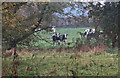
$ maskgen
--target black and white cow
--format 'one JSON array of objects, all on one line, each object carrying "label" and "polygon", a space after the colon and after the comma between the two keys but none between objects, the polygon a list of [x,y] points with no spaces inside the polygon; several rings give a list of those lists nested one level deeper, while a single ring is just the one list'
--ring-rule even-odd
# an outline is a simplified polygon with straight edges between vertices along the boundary
[{"label": "black and white cow", "polygon": [[59,45],[60,45],[60,33],[56,33],[58,34],[53,34],[52,37],[53,43],[53,47],[55,44],[55,43]]},{"label": "black and white cow", "polygon": [[62,42],[62,46],[64,41],[65,45],[66,45],[67,41],[67,35],[69,34],[64,33],[66,34],[60,35],[60,41]]},{"label": "black and white cow", "polygon": [[54,26],[52,26],[52,29],[51,29],[55,35],[56,32],[56,27]]},{"label": "black and white cow", "polygon": [[87,36],[88,37],[93,36],[95,33],[95,29],[86,29],[83,35],[83,37]]},{"label": "black and white cow", "polygon": [[98,33],[94,30],[96,29],[86,29],[83,35],[83,37],[87,36],[88,37],[96,37],[94,36],[98,37],[102,37],[103,33],[103,31],[98,31]]},{"label": "black and white cow", "polygon": [[100,31],[99,32],[99,37],[103,37],[104,32],[102,30]]},{"label": "black and white cow", "polygon": [[61,41],[63,45],[63,41],[66,45],[67,39],[67,34],[60,35],[60,33],[56,33],[58,34],[53,34],[52,36],[53,44],[54,47],[55,43],[59,45],[60,45],[60,43]]},{"label": "black and white cow", "polygon": [[56,36],[56,44],[57,42],[59,46],[60,44],[60,33],[57,33]]}]

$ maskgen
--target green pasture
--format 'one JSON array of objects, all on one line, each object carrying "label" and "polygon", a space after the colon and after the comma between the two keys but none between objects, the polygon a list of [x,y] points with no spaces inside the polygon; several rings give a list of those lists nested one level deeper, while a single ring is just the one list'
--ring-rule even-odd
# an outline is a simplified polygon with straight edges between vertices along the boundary
[{"label": "green pasture", "polygon": [[[80,38],[80,34],[77,32],[82,32],[83,33],[85,29],[91,28],[89,27],[84,27],[82,28],[58,28],[57,27],[56,32],[60,32],[59,33],[63,34],[67,33],[68,34],[67,39],[68,37],[67,42],[68,43],[76,40],[76,38]],[[52,38],[51,38],[53,34],[52,32],[48,34],[47,32],[44,31],[40,32],[34,33],[40,35],[42,38],[47,40],[48,42],[47,42],[43,40],[37,40],[37,42],[35,42],[35,46],[44,47],[52,47]],[[48,43],[49,41],[51,43]]]},{"label": "green pasture", "polygon": [[[70,53],[64,52],[58,53],[60,52],[55,52],[55,53],[51,51],[52,52],[43,52],[37,51],[39,52],[34,52],[31,54],[23,55],[18,57],[15,62],[17,62],[14,64],[17,64],[17,71],[19,76],[33,76],[37,75],[42,76],[73,76],[71,70],[75,72],[75,76],[113,76],[117,75],[118,71],[118,56],[106,54],[107,53],[98,53],[96,56],[95,53],[86,53],[74,52]],[[12,67],[14,63],[13,62],[13,57],[11,57],[4,59],[3,57],[2,61],[2,65],[3,71],[1,72],[7,76],[11,76],[12,74]]]},{"label": "green pasture", "polygon": [[[51,39],[52,33],[49,33],[49,34],[45,31],[41,31],[43,32],[38,32],[33,34],[38,34],[38,37],[42,37],[42,38],[47,40],[48,42],[41,40],[38,39],[35,43],[31,41],[31,44],[35,45],[36,48],[41,47],[45,50],[38,49],[40,50],[24,51],[18,52],[18,56],[14,62],[13,60],[13,56],[12,56],[5,58],[3,56],[2,61],[2,74],[6,76],[12,76],[13,74],[13,65],[16,65],[17,69],[17,75],[22,76],[61,76],[100,76],[113,76],[117,75],[118,71],[118,60],[117,49],[108,48],[104,50],[106,52],[99,52],[97,53],[92,50],[94,52],[80,52],[76,50],[71,49],[73,50],[67,48],[65,51],[65,49],[60,51],[59,50],[60,47],[49,48],[49,47],[53,47],[52,44],[52,37]],[[68,42],[72,42],[73,41],[77,38],[80,38],[80,35],[76,32],[84,32],[85,29],[88,29],[86,28],[57,28],[57,30],[56,31],[62,34],[67,33],[68,35]],[[64,48],[66,48],[66,46],[64,45],[65,47],[61,46]],[[51,43],[48,43],[49,42]]]}]

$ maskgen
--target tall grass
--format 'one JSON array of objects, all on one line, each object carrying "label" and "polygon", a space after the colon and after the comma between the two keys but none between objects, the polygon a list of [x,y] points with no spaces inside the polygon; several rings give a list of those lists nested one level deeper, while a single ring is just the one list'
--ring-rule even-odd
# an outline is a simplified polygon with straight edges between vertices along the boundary
[{"label": "tall grass", "polygon": [[[47,76],[74,76],[72,75],[81,76],[111,76],[109,75],[115,76],[117,74],[118,66],[118,58],[119,57],[115,56],[114,57],[105,53],[101,53],[98,55],[95,54],[95,52],[89,53],[71,52],[60,52],[54,51],[56,52],[47,51],[49,52],[34,52],[24,55],[20,55],[19,53],[19,57],[17,59],[18,65],[17,69],[18,73],[19,76],[23,75],[24,76],[32,75]],[[13,57],[8,57],[10,58],[3,59],[3,75],[12,75],[12,61]]]}]

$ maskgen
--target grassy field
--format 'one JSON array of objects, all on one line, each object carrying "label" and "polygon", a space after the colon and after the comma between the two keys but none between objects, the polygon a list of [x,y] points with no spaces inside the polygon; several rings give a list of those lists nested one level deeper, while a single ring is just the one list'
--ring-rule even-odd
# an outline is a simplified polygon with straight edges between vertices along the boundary
[{"label": "grassy field", "polygon": [[[70,75],[68,76],[73,76],[72,72],[70,71],[74,71],[76,76],[109,76],[113,76],[117,75],[118,71],[118,57],[114,55],[110,55],[106,53],[98,53],[96,56],[94,52],[90,53],[84,53],[74,52],[70,53],[64,52],[58,53],[60,52],[43,52],[37,51],[39,52],[35,52],[24,55],[20,55],[16,61],[18,65],[17,67],[18,75],[21,76],[35,75],[44,76],[65,76]],[[3,75],[12,75],[13,57],[8,57],[10,58],[3,59]]]},{"label": "grassy field", "polygon": [[[68,43],[73,41],[72,40],[74,41],[76,38],[80,38],[80,35],[76,32],[82,32],[83,33],[85,29],[91,28],[89,27],[85,27],[83,28],[58,28],[57,27],[56,32],[62,33],[60,34],[64,34],[67,33],[68,34],[67,39],[68,37],[67,41]],[[42,40],[38,40],[35,44],[35,46],[39,46],[42,47],[40,46],[45,47],[52,47],[52,38],[51,38],[53,34],[51,33],[49,34],[43,31],[44,32],[39,32],[34,34],[40,34],[38,35],[43,36],[41,37],[45,39],[49,42],[51,43],[48,43]]]},{"label": "grassy field", "polygon": [[[58,45],[56,49],[56,47],[49,49],[39,50],[35,51],[23,51],[18,53],[18,57],[13,63],[13,56],[5,58],[2,59],[2,66],[3,72],[2,70],[3,75],[12,75],[14,70],[13,69],[13,65],[15,65],[16,63],[17,69],[17,74],[20,76],[36,75],[43,76],[74,76],[72,75],[81,76],[113,76],[117,75],[118,71],[118,57],[116,48],[115,50],[111,48],[104,50],[107,52],[100,52],[96,53],[96,51],[84,52],[80,52],[76,50],[72,50],[68,49],[61,52],[56,50],[59,48]],[[76,33],[79,32],[84,32],[85,29],[88,29],[86,28],[60,28],[56,30],[56,31],[62,34],[67,33],[68,35],[68,42],[71,42],[77,38],[80,38],[80,35]],[[51,39],[52,34],[53,33],[49,34],[43,31],[44,32],[38,32],[34,34],[38,34],[43,38],[44,38],[49,42],[51,43],[51,44],[48,43],[42,40],[38,40],[35,42],[35,46],[36,48],[40,47],[45,48],[53,47],[52,44],[52,38]],[[32,41],[31,42],[32,44]],[[74,73],[76,74],[73,74]]]}]

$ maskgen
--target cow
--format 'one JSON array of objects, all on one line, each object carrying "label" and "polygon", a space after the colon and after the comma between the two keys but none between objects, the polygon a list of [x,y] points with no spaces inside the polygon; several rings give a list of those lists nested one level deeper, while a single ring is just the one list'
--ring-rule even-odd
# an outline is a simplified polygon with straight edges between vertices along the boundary
[{"label": "cow", "polygon": [[56,34],[53,34],[52,36],[53,44],[54,47],[55,43],[59,45],[60,45],[60,43],[61,41],[63,45],[63,41],[66,45],[67,39],[67,35],[69,34],[64,34],[62,35],[59,33]]},{"label": "cow", "polygon": [[102,37],[103,35],[104,34],[102,30],[100,31],[99,32],[99,37]]},{"label": "cow", "polygon": [[95,35],[95,29],[86,29],[83,35],[84,38],[87,34],[87,37],[93,36],[94,33]]},{"label": "cow", "polygon": [[57,42],[59,46],[60,44],[60,33],[57,33],[56,36],[56,44]]},{"label": "cow", "polygon": [[95,31],[95,29],[86,29],[83,35],[83,37],[87,36],[88,37],[93,37],[97,38],[102,37],[104,32],[102,30],[98,31]]},{"label": "cow", "polygon": [[66,34],[60,35],[60,43],[61,41],[63,46],[63,42],[64,42],[66,46],[67,40],[67,35],[69,34],[64,33]]},{"label": "cow", "polygon": [[51,29],[55,35],[56,32],[56,30],[55,26],[52,26],[52,29]]},{"label": "cow", "polygon": [[53,44],[54,47],[55,43],[57,44],[57,42],[59,46],[60,44],[60,33],[56,33],[58,34],[53,34],[52,36]]}]

